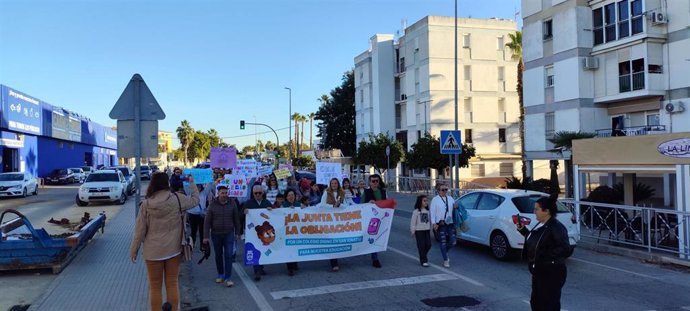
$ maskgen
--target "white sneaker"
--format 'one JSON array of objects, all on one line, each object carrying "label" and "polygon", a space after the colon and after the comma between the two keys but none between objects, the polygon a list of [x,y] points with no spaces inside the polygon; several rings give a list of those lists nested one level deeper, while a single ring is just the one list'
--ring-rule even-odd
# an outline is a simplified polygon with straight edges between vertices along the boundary
[{"label": "white sneaker", "polygon": [[445,260],[443,263],[443,265],[445,268],[449,268],[450,266],[449,260]]},{"label": "white sneaker", "polygon": [[429,267],[430,266],[428,262],[427,264],[426,262],[421,265],[424,267]]}]

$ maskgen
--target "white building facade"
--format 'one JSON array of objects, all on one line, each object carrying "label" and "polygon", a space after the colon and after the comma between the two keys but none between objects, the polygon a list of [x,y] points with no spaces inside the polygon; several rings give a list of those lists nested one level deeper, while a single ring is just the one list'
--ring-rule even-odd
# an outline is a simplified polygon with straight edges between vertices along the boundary
[{"label": "white building facade", "polygon": [[[690,114],[683,109],[690,101],[690,1],[659,0],[522,0],[523,25],[523,56],[525,67],[523,82],[525,113],[525,146],[529,172],[535,173],[533,167],[544,166],[545,160],[564,160],[570,157],[569,153],[560,154],[552,152],[553,146],[548,140],[560,131],[579,131],[596,133],[598,137],[655,135],[690,131]],[[649,177],[643,174],[635,177],[649,178],[648,182],[668,185],[671,181],[668,173]],[[616,170],[600,171],[608,176],[608,184],[617,183]],[[667,206],[669,195],[664,194]]]},{"label": "white building facade", "polygon": [[[455,125],[454,104],[454,21],[452,17],[428,16],[405,29],[404,35],[397,39],[392,35],[376,35],[371,38],[369,49],[355,58],[356,118],[357,142],[367,139],[370,134],[386,133],[400,141],[408,151],[426,132],[438,137],[441,130],[453,130]],[[509,49],[505,45],[510,42],[509,34],[516,32],[516,22],[508,20],[458,18],[458,123],[463,142],[471,144],[476,148],[476,157],[470,161],[470,167],[460,170],[460,179],[471,179],[485,177],[508,177],[520,174],[519,108],[516,89],[517,81],[517,63]]]}]

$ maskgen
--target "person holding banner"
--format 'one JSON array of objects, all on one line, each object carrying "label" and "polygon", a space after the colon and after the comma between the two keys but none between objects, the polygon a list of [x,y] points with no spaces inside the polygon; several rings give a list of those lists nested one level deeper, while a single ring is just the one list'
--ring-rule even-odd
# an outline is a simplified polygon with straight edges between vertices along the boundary
[{"label": "person holding banner", "polygon": [[[285,201],[281,204],[283,205],[276,207],[274,204],[274,208],[280,208],[278,207],[287,208],[303,208],[302,204],[299,203],[296,199],[295,191],[292,189],[287,189],[285,196]],[[289,276],[294,276],[295,272],[298,268],[297,262],[290,262],[286,263]],[[280,193],[278,197],[283,196]]]},{"label": "person holding banner", "polygon": [[234,200],[230,200],[228,196],[228,189],[225,185],[218,186],[218,198],[212,201],[208,208],[204,223],[205,238],[203,239],[204,244],[208,245],[210,236],[214,249],[216,266],[218,275],[214,282],[219,283],[225,282],[226,287],[232,287],[234,284],[230,279],[232,272],[233,251],[236,238],[240,232],[240,217],[237,205]]},{"label": "person holding banner", "polygon": [[347,205],[352,205],[356,204],[355,199],[359,200],[354,189],[352,189],[350,180],[348,178],[344,178],[342,184],[342,188],[344,192],[345,197],[344,198],[344,203]]},{"label": "person holding banner", "polygon": [[411,235],[415,237],[419,254],[420,264],[424,267],[429,267],[427,254],[431,248],[431,234],[432,224],[430,220],[429,203],[428,197],[425,195],[418,195],[411,218],[410,227]]},{"label": "person holding banner", "polygon": [[[257,183],[252,188],[252,198],[244,203],[244,215],[248,214],[248,209],[260,209],[264,208],[268,209],[272,209],[271,204],[268,200],[264,199],[264,195],[263,188],[261,184]],[[263,265],[256,265],[253,267],[254,273],[254,281],[260,281],[262,275],[266,275]]]},{"label": "person holding banner", "polygon": [[320,204],[322,197],[322,193],[320,189],[318,184],[314,181],[311,181],[310,185],[310,189],[308,193],[309,202],[309,206],[317,206]]},{"label": "person holding banner", "polygon": [[450,196],[447,195],[448,190],[448,186],[442,183],[436,185],[438,193],[432,200],[430,208],[431,216],[431,220],[433,224],[433,230],[437,232],[440,238],[440,247],[442,256],[444,261],[443,266],[447,268],[450,268],[448,251],[456,245],[456,230],[453,221],[453,208],[457,208],[454,199]]},{"label": "person holding banner", "polygon": [[[365,190],[366,192],[366,188],[364,180],[359,180],[357,184],[357,187],[355,192],[358,199],[361,199],[364,195]],[[360,201],[359,203],[364,203]]]},{"label": "person holding banner", "polygon": [[[380,200],[386,200],[387,198],[385,189],[379,188],[382,180],[379,174],[374,174],[369,176],[369,188],[364,190],[364,195],[360,198],[360,203],[374,203]],[[382,266],[378,258],[378,253],[371,253],[372,265],[376,268],[381,268]]]},{"label": "person holding banner", "polygon": [[[339,208],[343,204],[345,196],[345,192],[341,189],[339,181],[337,178],[332,178],[329,183],[329,186],[324,193],[321,199],[320,207],[325,208]],[[335,272],[339,271],[338,259],[330,259],[330,263],[332,271]]]},{"label": "person holding banner", "polygon": [[277,196],[280,192],[277,180],[275,176],[274,175],[270,175],[267,180],[266,185],[265,191],[266,193],[266,199],[272,204],[274,204]]}]

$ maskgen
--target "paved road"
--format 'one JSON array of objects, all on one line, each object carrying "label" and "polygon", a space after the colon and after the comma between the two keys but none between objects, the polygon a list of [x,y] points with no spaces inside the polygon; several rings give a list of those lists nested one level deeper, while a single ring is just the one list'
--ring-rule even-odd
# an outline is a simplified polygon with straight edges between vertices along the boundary
[{"label": "paved road", "polygon": [[32,222],[42,220],[60,214],[63,210],[74,206],[79,184],[72,185],[56,186],[47,186],[43,188],[39,188],[38,195],[32,195],[25,198],[17,197],[6,197],[0,198],[0,212],[9,209],[16,209],[26,216]]},{"label": "paved road", "polygon": [[[213,258],[200,265],[194,264],[183,269],[183,297],[187,306],[208,305],[211,310],[343,310],[359,309],[366,310],[428,310],[440,305],[460,310],[529,310],[530,276],[525,263],[520,261],[500,262],[493,259],[486,248],[464,242],[451,252],[451,269],[444,269],[437,243],[430,252],[431,268],[419,267],[414,240],[409,234],[409,219],[413,201],[411,196],[398,196],[399,204],[394,220],[388,251],[380,254],[383,269],[374,269],[368,256],[341,259],[340,272],[331,273],[327,261],[301,263],[297,276],[289,277],[284,265],[270,265],[266,269],[269,274],[258,283],[251,280],[252,270],[235,263],[233,279],[237,285],[232,289],[214,283],[215,269]],[[562,310],[690,310],[690,274],[643,263],[633,259],[597,253],[579,248],[568,262],[568,277],[562,300]]]}]

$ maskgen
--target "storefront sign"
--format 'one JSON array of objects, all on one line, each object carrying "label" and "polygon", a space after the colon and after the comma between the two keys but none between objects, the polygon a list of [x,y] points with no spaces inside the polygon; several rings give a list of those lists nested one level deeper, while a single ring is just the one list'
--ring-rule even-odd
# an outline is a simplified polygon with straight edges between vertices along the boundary
[{"label": "storefront sign", "polygon": [[662,155],[675,158],[690,158],[690,138],[681,138],[664,142],[659,145],[657,149]]},{"label": "storefront sign", "polygon": [[41,104],[39,100],[30,97],[5,86],[2,86],[3,100],[2,104],[3,118],[3,125],[7,128],[11,130],[37,135],[42,135],[42,129]]}]

